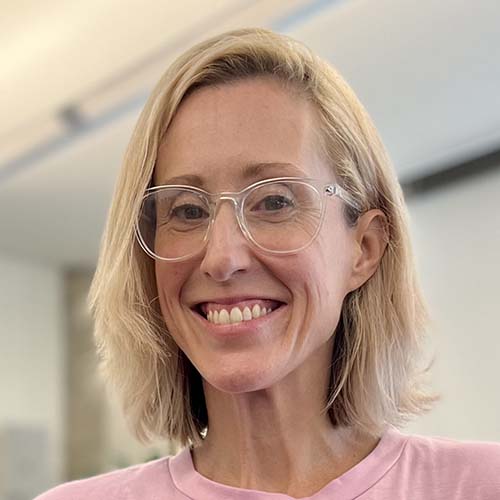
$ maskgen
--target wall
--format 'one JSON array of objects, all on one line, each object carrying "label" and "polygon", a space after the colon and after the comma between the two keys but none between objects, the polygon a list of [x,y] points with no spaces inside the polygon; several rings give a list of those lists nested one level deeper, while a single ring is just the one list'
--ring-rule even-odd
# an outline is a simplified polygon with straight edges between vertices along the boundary
[{"label": "wall", "polygon": [[[47,446],[42,445],[36,450],[39,466],[47,471],[46,484],[52,484],[60,481],[63,475],[64,391],[64,342],[62,314],[63,308],[62,277],[56,268],[39,265],[0,255],[0,431],[4,445],[14,433],[25,429],[27,434],[45,432]],[[2,449],[11,454],[8,446]],[[4,478],[4,487],[9,478]]]},{"label": "wall", "polygon": [[500,169],[493,173],[476,178],[409,200],[416,251],[423,287],[430,306],[434,322],[432,330],[436,354],[434,373],[435,387],[440,390],[443,398],[432,413],[413,424],[409,429],[428,434],[435,434],[463,439],[479,439],[500,441],[500,391],[498,387],[500,360],[500,325],[498,315],[500,303]]}]

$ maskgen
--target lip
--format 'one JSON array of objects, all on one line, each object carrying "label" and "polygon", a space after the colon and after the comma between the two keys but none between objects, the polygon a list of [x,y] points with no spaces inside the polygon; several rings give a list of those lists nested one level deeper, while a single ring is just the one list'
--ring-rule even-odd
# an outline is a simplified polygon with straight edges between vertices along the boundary
[{"label": "lip", "polygon": [[190,309],[196,309],[200,304],[208,302],[221,304],[222,305],[229,305],[234,304],[240,302],[251,300],[269,300],[286,304],[285,301],[278,298],[272,297],[268,297],[256,295],[245,295],[247,296],[225,297],[211,297],[196,301],[190,305]]},{"label": "lip", "polygon": [[[212,337],[220,340],[243,337],[254,337],[265,333],[268,323],[282,319],[283,315],[287,313],[288,304],[283,303],[279,307],[264,316],[257,318],[253,318],[248,321],[243,321],[239,323],[227,324],[215,324],[209,321],[203,316],[197,313],[195,309],[191,309],[192,313],[203,328]],[[241,299],[236,300],[240,301]]]}]

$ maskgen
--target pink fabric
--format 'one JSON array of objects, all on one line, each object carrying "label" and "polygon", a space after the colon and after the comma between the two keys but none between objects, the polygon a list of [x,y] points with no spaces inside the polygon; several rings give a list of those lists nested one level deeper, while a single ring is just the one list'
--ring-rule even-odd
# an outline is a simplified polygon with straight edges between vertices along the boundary
[{"label": "pink fabric", "polygon": [[[448,439],[406,435],[391,427],[385,433],[376,448],[361,462],[341,476],[333,480],[307,499],[312,500],[472,500],[500,500],[500,443],[461,442]],[[187,447],[174,457],[165,458],[87,479],[68,483],[57,487],[40,496],[36,500],[246,500],[291,500],[290,496],[279,493],[270,493],[227,486],[210,480],[201,475],[194,469],[190,451]]]}]

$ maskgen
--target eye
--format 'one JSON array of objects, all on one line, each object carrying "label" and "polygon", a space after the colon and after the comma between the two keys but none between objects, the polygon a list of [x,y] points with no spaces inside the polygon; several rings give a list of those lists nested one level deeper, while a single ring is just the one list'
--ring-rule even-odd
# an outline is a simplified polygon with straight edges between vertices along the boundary
[{"label": "eye", "polygon": [[269,195],[264,198],[252,208],[252,211],[257,210],[274,211],[278,211],[287,208],[293,207],[293,201],[290,199],[282,195]]},{"label": "eye", "polygon": [[172,216],[177,218],[181,220],[200,220],[204,218],[207,218],[209,214],[203,208],[203,207],[191,204],[185,204],[173,208],[171,212]]}]

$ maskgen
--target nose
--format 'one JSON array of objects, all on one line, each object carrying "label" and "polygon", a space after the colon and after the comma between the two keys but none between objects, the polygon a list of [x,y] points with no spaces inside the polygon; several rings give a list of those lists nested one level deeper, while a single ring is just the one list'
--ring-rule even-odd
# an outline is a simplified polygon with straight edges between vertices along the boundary
[{"label": "nose", "polygon": [[221,282],[227,281],[236,273],[245,271],[249,268],[251,261],[251,250],[247,241],[238,224],[234,207],[231,202],[221,203],[218,211],[215,215],[204,256],[200,265],[201,271],[209,276],[216,281]]}]

